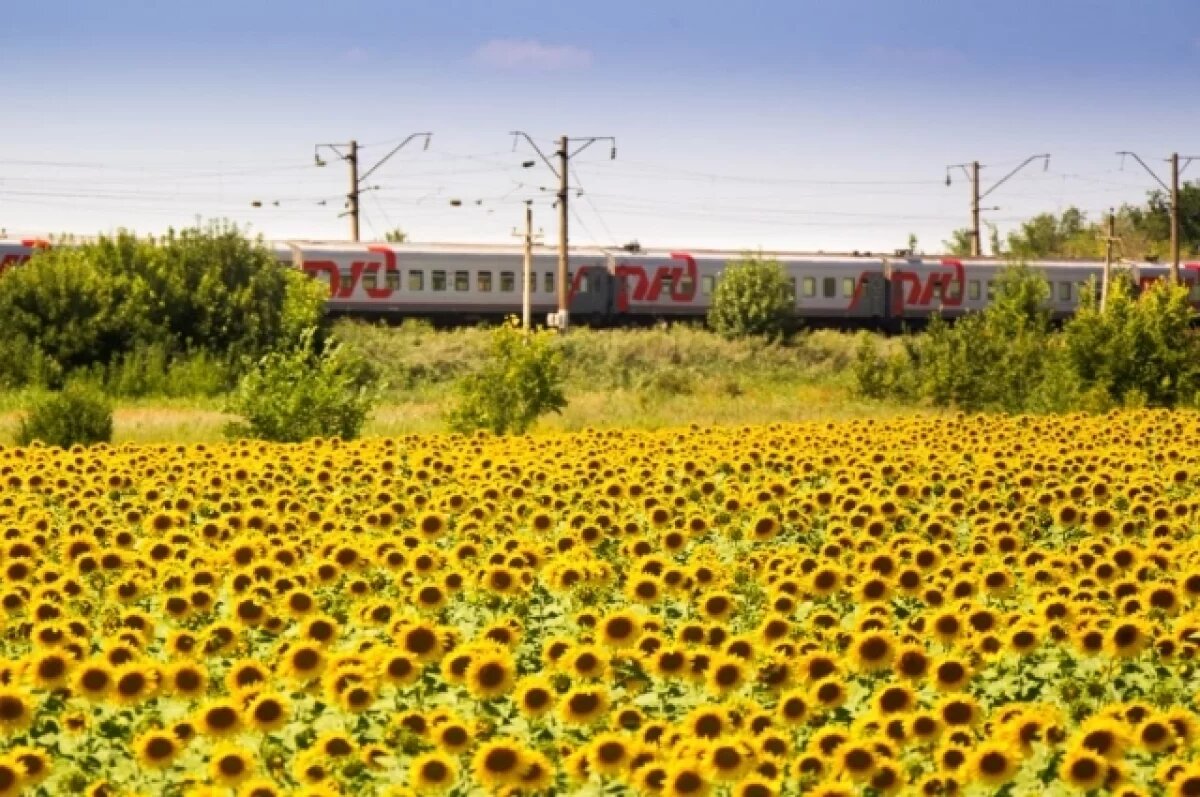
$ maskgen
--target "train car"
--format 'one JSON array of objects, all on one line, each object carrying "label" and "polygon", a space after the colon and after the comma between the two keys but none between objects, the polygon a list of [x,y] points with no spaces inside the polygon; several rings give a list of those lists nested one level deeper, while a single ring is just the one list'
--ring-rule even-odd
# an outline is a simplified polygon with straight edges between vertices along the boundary
[{"label": "train car", "polygon": [[[277,259],[323,282],[329,288],[328,313],[375,318],[419,317],[451,325],[521,313],[524,257],[521,247],[448,244],[336,243],[316,241],[274,241],[267,244]],[[796,324],[897,327],[923,323],[936,314],[949,319],[984,309],[995,297],[999,276],[1008,262],[991,258],[922,257],[901,252],[894,255],[763,253],[779,261],[788,275]],[[650,250],[637,252],[581,246],[570,251],[567,289],[571,322],[598,325],[675,320],[702,320],[706,316],[728,263],[742,258],[739,253],[705,250]],[[1099,285],[1103,263],[1079,261],[1040,261],[1029,264],[1047,279],[1052,316],[1061,319],[1075,313],[1090,282]],[[538,245],[532,254],[531,307],[535,319],[546,319],[558,309],[557,251]],[[0,240],[0,271],[22,263],[50,244],[37,239]],[[1169,266],[1156,263],[1132,263],[1123,267],[1140,289],[1169,276]],[[1200,308],[1200,263],[1184,263],[1182,279],[1191,286],[1192,303]]]}]

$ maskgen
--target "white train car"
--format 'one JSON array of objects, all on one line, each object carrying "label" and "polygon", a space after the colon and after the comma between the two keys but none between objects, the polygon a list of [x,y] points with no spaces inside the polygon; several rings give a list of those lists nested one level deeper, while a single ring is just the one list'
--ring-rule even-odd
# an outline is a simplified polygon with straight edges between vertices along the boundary
[{"label": "white train car", "polygon": [[[523,254],[522,247],[444,244],[336,243],[313,241],[276,241],[267,243],[277,258],[329,286],[329,313],[378,317],[421,317],[452,323],[502,317],[522,312]],[[998,277],[1007,264],[1004,260],[978,258],[780,253],[763,253],[779,261],[788,275],[796,321],[820,324],[895,326],[927,320],[936,313],[948,319],[984,309],[995,297]],[[741,253],[703,250],[629,251],[582,247],[570,251],[568,278],[569,305],[573,321],[598,324],[661,319],[704,319],[729,262],[741,259]],[[1103,272],[1103,263],[1078,261],[1040,261],[1029,264],[1048,281],[1051,314],[1061,319],[1075,312],[1090,280],[1098,284]],[[558,309],[557,251],[539,245],[532,257],[531,308],[539,320]],[[19,265],[50,244],[40,240],[0,240],[0,271]],[[1140,289],[1169,276],[1169,266],[1156,263],[1136,263],[1125,266]],[[1200,263],[1183,263],[1182,279],[1190,285],[1193,304],[1200,308]]]}]

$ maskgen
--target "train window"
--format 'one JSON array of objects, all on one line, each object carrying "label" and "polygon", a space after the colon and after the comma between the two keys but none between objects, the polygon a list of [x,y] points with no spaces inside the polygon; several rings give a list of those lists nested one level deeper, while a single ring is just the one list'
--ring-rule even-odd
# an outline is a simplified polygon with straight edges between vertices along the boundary
[{"label": "train window", "polygon": [[477,273],[477,290],[481,292],[490,292],[492,289],[492,273],[489,271],[481,271]]},{"label": "train window", "polygon": [[797,292],[797,288],[796,279],[793,277],[788,280],[787,294],[786,294],[788,299],[792,302],[796,302]]},{"label": "train window", "polygon": [[447,278],[445,270],[433,270],[431,277],[431,290],[436,291],[445,291],[447,288]]},{"label": "train window", "polygon": [[1193,302],[1200,300],[1200,283],[1191,283],[1190,286],[1190,297]]},{"label": "train window", "polygon": [[945,298],[950,301],[958,301],[961,297],[961,282],[958,280],[952,280],[946,287],[945,294]]},{"label": "train window", "polygon": [[410,291],[423,291],[424,276],[424,272],[417,270],[410,270],[408,273],[408,285]]},{"label": "train window", "polygon": [[500,272],[499,287],[500,291],[505,292],[513,292],[515,289],[515,276],[514,272],[508,271]]},{"label": "train window", "polygon": [[804,277],[802,282],[803,290],[803,296],[806,298],[813,298],[816,294],[816,281],[814,277]]},{"label": "train window", "polygon": [[700,290],[702,295],[710,295],[714,292],[715,286],[715,277],[712,275],[705,275],[701,277],[701,286]]},{"label": "train window", "polygon": [[931,301],[936,302],[941,302],[943,299],[943,286],[941,282],[934,281],[930,287]]},{"label": "train window", "polygon": [[995,300],[995,282],[991,280],[986,282],[987,292],[987,299],[989,302]]},{"label": "train window", "polygon": [[842,281],[842,293],[843,297],[848,298],[853,297],[855,290],[855,280],[851,277],[845,277]]},{"label": "train window", "polygon": [[978,301],[981,295],[980,282],[977,280],[971,280],[968,284],[968,299],[972,301]]},{"label": "train window", "polygon": [[387,272],[385,278],[387,288],[392,291],[399,291],[401,287],[400,271],[392,270]]},{"label": "train window", "polygon": [[589,292],[589,276],[585,273],[579,278],[578,289],[578,293],[585,293]]},{"label": "train window", "polygon": [[361,282],[365,290],[375,290],[378,286],[378,278],[376,272],[371,272],[369,273],[364,273],[362,276]]},{"label": "train window", "polygon": [[545,272],[543,286],[544,284],[544,292],[549,293],[554,293],[554,272]]},{"label": "train window", "polygon": [[470,291],[469,272],[465,271],[456,271],[454,284],[455,286],[455,291],[462,292]]},{"label": "train window", "polygon": [[836,297],[836,277],[826,277],[823,281],[823,296],[826,298],[832,298]]},{"label": "train window", "polygon": [[678,291],[682,296],[692,295],[694,290],[694,282],[690,275],[685,274],[680,276],[678,283]]},{"label": "train window", "polygon": [[1059,301],[1066,302],[1071,300],[1071,283],[1067,282],[1060,282],[1058,296]]},{"label": "train window", "polygon": [[669,297],[672,292],[674,284],[674,278],[669,274],[665,274],[660,277],[659,294],[660,297]]}]

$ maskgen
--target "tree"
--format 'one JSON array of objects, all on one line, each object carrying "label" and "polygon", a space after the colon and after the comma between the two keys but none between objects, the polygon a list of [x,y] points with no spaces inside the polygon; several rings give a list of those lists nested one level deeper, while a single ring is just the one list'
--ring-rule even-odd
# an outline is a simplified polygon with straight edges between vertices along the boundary
[{"label": "tree", "polygon": [[526,334],[517,318],[512,318],[493,332],[487,360],[479,370],[464,377],[457,385],[458,401],[447,414],[446,420],[453,431],[465,433],[483,429],[494,434],[525,433],[540,416],[548,412],[560,412],[567,404],[564,392],[565,366],[562,349],[557,334],[546,329]]},{"label": "tree", "polygon": [[953,231],[950,239],[943,242],[947,254],[963,257],[972,255],[972,233],[970,229],[965,228],[961,228]]},{"label": "tree", "polygon": [[385,233],[385,241],[393,243],[405,243],[408,239],[408,234],[400,228],[396,228]]},{"label": "tree", "polygon": [[742,260],[733,262],[727,266],[716,287],[708,317],[709,323],[718,334],[730,338],[758,335],[773,338],[781,336],[792,316],[795,299],[794,287],[782,265],[776,260],[747,255]]}]

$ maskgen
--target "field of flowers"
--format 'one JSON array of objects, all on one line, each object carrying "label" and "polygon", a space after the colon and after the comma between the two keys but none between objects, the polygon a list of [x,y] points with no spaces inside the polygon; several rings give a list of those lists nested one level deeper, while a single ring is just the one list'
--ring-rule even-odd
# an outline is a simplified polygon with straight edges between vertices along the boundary
[{"label": "field of flowers", "polygon": [[1200,642],[1200,415],[1144,411],[1051,419],[962,417],[645,432],[610,431],[517,439],[426,437],[304,444],[0,450],[0,795],[565,794],[734,795],[1039,794],[1200,795],[1199,646]]}]

